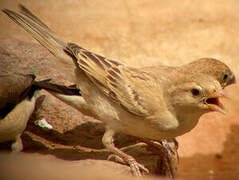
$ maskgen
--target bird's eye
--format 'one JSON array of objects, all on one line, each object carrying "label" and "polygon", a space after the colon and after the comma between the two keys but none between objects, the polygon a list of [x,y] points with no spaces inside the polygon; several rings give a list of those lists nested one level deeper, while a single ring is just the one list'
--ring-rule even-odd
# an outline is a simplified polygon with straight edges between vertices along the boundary
[{"label": "bird's eye", "polygon": [[201,93],[200,92],[198,89],[194,88],[191,90],[191,93],[194,95],[192,96],[197,96]]},{"label": "bird's eye", "polygon": [[223,76],[223,80],[225,81],[228,77],[228,74],[226,72]]}]

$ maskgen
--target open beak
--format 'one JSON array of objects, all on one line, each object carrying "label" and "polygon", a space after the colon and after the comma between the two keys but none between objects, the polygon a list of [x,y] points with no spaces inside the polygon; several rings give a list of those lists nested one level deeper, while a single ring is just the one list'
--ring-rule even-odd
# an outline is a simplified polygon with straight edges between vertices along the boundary
[{"label": "open beak", "polygon": [[226,112],[225,108],[221,102],[220,103],[219,98],[225,98],[227,97],[221,90],[219,93],[215,93],[210,96],[209,95],[206,99],[205,97],[204,103],[208,106],[209,110],[214,111],[221,112],[219,113],[226,114]]}]

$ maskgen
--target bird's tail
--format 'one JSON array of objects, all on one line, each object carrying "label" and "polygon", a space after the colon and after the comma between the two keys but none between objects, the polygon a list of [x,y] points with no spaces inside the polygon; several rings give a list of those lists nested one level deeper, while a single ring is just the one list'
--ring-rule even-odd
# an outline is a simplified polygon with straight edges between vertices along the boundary
[{"label": "bird's tail", "polygon": [[67,55],[63,52],[63,48],[67,47],[66,46],[66,43],[62,40],[45,24],[38,18],[29,10],[25,7],[23,5],[19,5],[20,13],[19,13],[6,9],[1,10],[6,14],[15,22],[19,25],[29,33],[30,33],[32,37],[36,39],[39,43],[45,47],[54,55],[58,57],[65,56]]},{"label": "bird's tail", "polygon": [[67,44],[65,41],[60,38],[44,23],[29,10],[25,7],[23,5],[19,5],[20,13],[19,13],[6,9],[1,10],[10,18],[16,23],[22,27],[25,30],[35,39],[42,45],[46,48],[55,56],[60,60],[61,67],[55,67],[65,72],[68,71],[68,75],[70,73],[69,70],[70,67],[72,72],[74,65],[74,64],[70,56],[65,53],[64,50],[66,48]]},{"label": "bird's tail", "polygon": [[39,81],[34,81],[33,83],[33,87],[36,89],[44,89],[48,91],[65,95],[70,95],[70,96],[74,95],[81,96],[79,88],[78,90],[75,85],[70,86],[66,86],[52,83],[49,81],[52,79],[45,79],[47,80]]}]

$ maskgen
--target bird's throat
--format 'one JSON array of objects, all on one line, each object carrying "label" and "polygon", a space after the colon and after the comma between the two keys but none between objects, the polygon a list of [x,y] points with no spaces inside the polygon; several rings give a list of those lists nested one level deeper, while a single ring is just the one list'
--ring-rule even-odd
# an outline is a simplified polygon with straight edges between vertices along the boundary
[{"label": "bird's throat", "polygon": [[177,118],[179,122],[179,126],[178,131],[180,136],[181,135],[192,130],[197,124],[200,118],[200,116],[204,114],[206,112],[204,111],[199,111],[198,109],[190,107],[190,108],[185,107],[181,107],[176,110],[177,112]]}]

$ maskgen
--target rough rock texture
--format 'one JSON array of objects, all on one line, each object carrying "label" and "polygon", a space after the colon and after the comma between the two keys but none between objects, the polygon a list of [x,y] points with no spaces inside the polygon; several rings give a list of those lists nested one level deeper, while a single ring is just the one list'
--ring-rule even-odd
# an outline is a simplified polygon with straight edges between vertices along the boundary
[{"label": "rough rock texture", "polygon": [[[234,0],[201,1],[183,0],[179,1],[171,0],[135,0],[127,1],[117,0],[113,1],[105,0],[93,0],[81,1],[69,0],[58,2],[54,0],[41,0],[37,1],[24,0],[20,1],[34,12],[64,39],[75,42],[92,51],[113,59],[132,65],[139,66],[156,64],[161,63],[169,65],[181,65],[202,57],[210,57],[217,58],[230,65],[238,78],[239,74],[238,50],[239,44],[238,34],[239,30],[239,2]],[[204,115],[195,129],[183,136],[178,138],[180,162],[179,167],[179,175],[188,178],[222,178],[234,179],[238,178],[239,171],[238,167],[239,161],[239,119],[239,95],[238,97],[239,88],[238,83],[225,90],[230,98],[224,102],[229,114],[225,116],[215,113]],[[35,41],[14,23],[9,20],[4,14],[0,12],[0,37],[5,39],[10,37],[32,43],[23,51],[32,52],[31,56],[23,55],[29,59],[43,57],[36,62],[29,61],[29,66],[21,65],[23,69],[31,72],[42,73],[42,78],[52,77],[66,84],[65,77],[52,67],[36,70],[41,63],[48,67],[48,63],[45,58],[53,58],[45,51],[32,49],[35,45]],[[57,141],[62,145],[68,144],[79,145],[76,137],[80,131],[74,131],[74,122],[80,121],[78,117],[81,114],[64,105],[59,106],[61,113],[57,113],[57,109],[47,112],[48,106],[42,111],[43,115],[48,114],[58,132],[53,132],[58,135]],[[55,143],[52,133],[38,129],[37,138],[43,136],[42,140],[35,143],[39,150],[47,153],[43,144],[46,140],[50,145]],[[15,49],[16,44],[9,45],[12,39],[0,40],[0,45],[13,54],[19,54],[20,49]],[[0,8],[7,8],[16,9],[18,1],[14,0],[10,1],[4,0],[0,2]],[[82,142],[83,145],[94,144],[100,145],[100,137],[87,142]],[[53,97],[47,96],[47,101],[56,101]],[[96,123],[99,132],[103,131],[102,126]],[[30,136],[26,134],[24,139],[32,141]],[[62,150],[57,147],[56,152],[61,155]],[[31,147],[26,145],[26,151],[31,152]],[[73,140],[67,141],[66,135]],[[85,117],[83,121],[87,122],[89,118]],[[67,148],[62,151],[70,152]],[[42,134],[49,134],[45,138]],[[23,42],[19,41],[19,47]],[[54,74],[48,74],[51,70]],[[22,58],[20,62],[26,61]],[[13,64],[7,63],[9,67]],[[74,135],[67,133],[74,132]],[[76,153],[72,157],[77,157]]]}]

